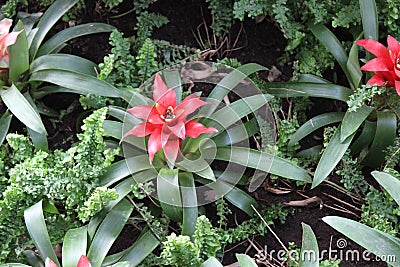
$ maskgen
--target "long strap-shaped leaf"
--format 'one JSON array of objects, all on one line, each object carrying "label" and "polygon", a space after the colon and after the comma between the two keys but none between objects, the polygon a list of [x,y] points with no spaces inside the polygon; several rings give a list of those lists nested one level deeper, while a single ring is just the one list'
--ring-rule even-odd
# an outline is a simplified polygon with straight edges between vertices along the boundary
[{"label": "long strap-shaped leaf", "polygon": [[42,70],[55,70],[53,69],[61,70],[65,70],[85,74],[92,76],[96,76],[96,72],[95,69],[97,65],[94,63],[86,59],[77,56],[65,54],[53,54],[49,55],[45,55],[38,58],[33,61],[30,68],[30,74]]},{"label": "long strap-shaped leaf", "polygon": [[181,74],[177,71],[163,71],[163,74],[164,80],[168,88],[174,88],[174,90],[176,94],[176,103],[178,104],[181,102],[182,98],[182,83],[180,75]]},{"label": "long strap-shaped leaf", "polygon": [[346,87],[341,86],[333,84],[316,83],[304,82],[283,82],[285,83],[277,82],[267,83],[266,86],[268,89],[268,93],[280,98],[297,97],[318,97],[331,99],[343,101],[347,101],[349,97],[353,92],[352,90]]},{"label": "long strap-shaped leaf", "polygon": [[46,226],[43,214],[42,205],[42,201],[39,202],[25,210],[24,215],[25,223],[27,227],[29,233],[36,247],[40,253],[43,260],[49,258],[53,261],[60,267],[60,264],[57,257],[54,252]]},{"label": "long strap-shaped leaf", "polygon": [[375,168],[382,164],[384,161],[384,155],[385,157],[384,151],[388,146],[392,145],[394,141],[396,136],[397,122],[396,115],[392,112],[377,112],[377,125],[375,134],[374,139],[367,155],[364,159],[362,163]]},{"label": "long strap-shaped leaf", "polygon": [[310,23],[308,25],[311,31],[314,35],[327,49],[335,58],[341,67],[345,74],[352,88],[354,89],[358,87],[358,82],[352,79],[356,75],[351,75],[348,68],[347,69],[348,58],[344,49],[340,41],[336,37],[325,25],[321,24],[315,24]]},{"label": "long strap-shaped leaf", "polygon": [[217,147],[232,145],[243,141],[248,139],[256,134],[259,130],[259,129],[256,118],[254,118],[243,124],[241,122],[240,124],[225,131],[224,131],[211,139]]},{"label": "long strap-shaped leaf", "polygon": [[197,201],[197,197],[193,174],[188,172],[179,173],[179,183],[181,187],[182,203],[183,208],[182,231],[182,235],[193,236],[196,226],[196,222],[198,214]]},{"label": "long strap-shaped leaf", "polygon": [[400,193],[399,195],[400,189],[400,182],[398,178],[396,178],[389,174],[384,172],[374,171],[371,174],[378,182],[393,198],[400,207]]},{"label": "long strap-shaped leaf", "polygon": [[28,127],[37,132],[42,134],[46,134],[46,130],[41,119],[39,115],[28,101],[20,92],[14,85],[5,90],[0,89],[0,95],[4,103],[13,114],[24,124]]},{"label": "long strap-shaped leaf", "polygon": [[[232,162],[248,167],[256,169],[286,178],[306,182],[311,182],[311,178],[304,169],[295,165],[289,161],[273,155],[267,153],[252,149],[241,147],[234,147],[230,147],[218,148],[215,158],[221,160]],[[207,153],[204,153],[205,157],[207,156]]]},{"label": "long strap-shaped leaf", "polygon": [[35,58],[38,50],[42,42],[49,31],[55,24],[70,8],[76,4],[78,0],[57,0],[49,7],[43,15],[37,26],[39,28],[33,38],[32,42],[30,46],[30,56],[31,62]]},{"label": "long strap-shaped leaf", "polygon": [[206,186],[216,191],[218,196],[223,196],[232,204],[251,216],[254,214],[254,210],[251,206],[257,207],[258,205],[257,201],[248,194],[234,185],[230,183],[228,183],[221,179],[219,179],[215,182],[209,183],[203,180],[198,181],[207,185]]},{"label": "long strap-shaped leaf", "polygon": [[369,39],[378,40],[379,37],[378,32],[378,14],[376,5],[375,0],[359,0],[362,22],[363,27],[364,37]]},{"label": "long strap-shaped leaf", "polygon": [[26,33],[24,30],[24,26],[22,22],[18,21],[17,25],[14,27],[13,31],[23,31],[19,33],[19,34],[15,43],[7,48],[10,56],[9,59],[9,81],[14,82],[18,80],[23,73],[29,69],[29,58],[28,43]]},{"label": "long strap-shaped leaf", "polygon": [[303,234],[302,237],[302,245],[300,255],[301,255],[299,263],[299,267],[319,267],[319,250],[317,240],[315,235],[310,226],[304,223],[302,223]]},{"label": "long strap-shaped leaf", "polygon": [[78,263],[81,256],[86,255],[87,249],[87,226],[81,227],[69,230],[65,235],[63,240],[62,255],[62,259],[63,267],[76,267]]},{"label": "long strap-shaped leaf", "polygon": [[59,70],[53,69],[51,70],[44,70],[38,71],[32,74],[29,80],[32,81],[47,82],[71,89],[71,92],[75,93],[86,94],[90,94],[88,93],[104,96],[117,98],[122,96],[121,90],[104,81],[92,76],[74,72],[63,70]]},{"label": "long strap-shaped leaf", "polygon": [[342,112],[329,112],[331,113],[326,113],[316,116],[305,123],[295,132],[291,138],[291,139],[288,144],[288,146],[292,146],[296,143],[316,130],[327,125],[341,121],[343,119],[344,113]]},{"label": "long strap-shaped leaf", "polygon": [[143,232],[139,238],[131,247],[127,249],[125,255],[118,261],[125,261],[129,262],[129,267],[134,267],[138,265],[160,244],[160,242],[153,233],[149,230]]},{"label": "long strap-shaped leaf", "polygon": [[107,213],[111,210],[123,199],[124,199],[127,194],[131,192],[131,186],[137,183],[135,181],[133,178],[128,178],[121,182],[116,186],[115,185],[114,189],[118,195],[117,199],[112,201],[98,213],[93,217],[91,219],[88,225],[88,233],[89,237],[91,240],[93,239],[98,227],[103,220],[107,215]]},{"label": "long strap-shaped leaf", "polygon": [[383,255],[385,256],[385,260],[392,266],[399,267],[400,265],[400,239],[394,237],[388,234],[373,228],[367,226],[355,221],[345,218],[334,216],[323,217],[323,221],[361,246],[378,256]]},{"label": "long strap-shaped leaf", "polygon": [[109,186],[117,182],[130,175],[146,170],[150,169],[154,169],[154,165],[150,165],[149,160],[147,155],[141,155],[122,160],[114,163],[108,167],[106,171],[100,179],[100,184],[104,186]]},{"label": "long strap-shaped leaf", "polygon": [[160,202],[161,207],[168,217],[169,217],[173,220],[178,221],[182,221],[182,203],[180,190],[178,177],[179,169],[174,169],[162,168],[159,172],[157,179],[157,195]]},{"label": "long strap-shaped leaf", "polygon": [[216,128],[221,131],[225,130],[239,120],[249,114],[256,112],[260,108],[268,103],[268,101],[272,99],[272,95],[262,95],[260,94],[252,96],[243,98],[232,103],[215,112],[209,117],[210,123],[205,123],[209,126],[212,126]]},{"label": "long strap-shaped leaf", "polygon": [[217,104],[217,105],[208,105],[202,107],[199,113],[204,114],[208,117],[213,113],[219,104],[229,92],[233,90],[240,82],[250,75],[258,71],[267,70],[268,69],[258,64],[253,63],[249,63],[241,66],[231,72],[218,83],[212,91],[208,97],[206,101],[209,102],[213,102]]},{"label": "long strap-shaped leaf", "polygon": [[100,267],[109,250],[116,239],[119,235],[126,223],[129,217],[133,210],[133,206],[127,199],[123,199],[109,212],[100,225],[91,243],[87,256],[93,267]]},{"label": "long strap-shaped leaf", "polygon": [[90,23],[86,24],[80,25],[68,28],[59,32],[53,36],[41,46],[37,52],[36,58],[44,55],[49,54],[53,52],[61,45],[66,42],[77,37],[96,33],[109,32],[113,31],[116,27],[103,23]]},{"label": "long strap-shaped leaf", "polygon": [[349,147],[352,140],[355,134],[355,132],[351,135],[343,142],[340,141],[340,127],[336,129],[336,130],[328,145],[322,155],[316,169],[313,181],[312,188],[316,187],[318,185],[324,181],[336,166],[343,156],[346,151]]},{"label": "long strap-shaped leaf", "polygon": [[211,257],[208,259],[199,266],[201,267],[223,267],[223,266],[216,258],[212,257]]},{"label": "long strap-shaped leaf", "polygon": [[369,115],[375,109],[372,107],[368,107],[370,106],[363,105],[363,106],[359,108],[356,112],[347,111],[340,126],[341,128],[340,133],[341,131],[340,141],[343,142],[351,135],[356,132],[361,125]]},{"label": "long strap-shaped leaf", "polygon": [[370,145],[374,138],[376,130],[376,122],[373,122],[366,120],[363,128],[360,135],[358,137],[353,143],[350,147],[351,153],[353,154],[357,154]]},{"label": "long strap-shaped leaf", "polygon": [[9,129],[12,117],[12,113],[11,115],[7,110],[2,116],[0,119],[0,146],[4,141],[5,139]]}]

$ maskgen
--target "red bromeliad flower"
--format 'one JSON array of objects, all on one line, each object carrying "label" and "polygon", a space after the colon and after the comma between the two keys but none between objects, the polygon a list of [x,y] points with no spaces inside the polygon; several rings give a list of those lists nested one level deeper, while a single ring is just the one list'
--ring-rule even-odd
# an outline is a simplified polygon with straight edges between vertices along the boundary
[{"label": "red bromeliad flower", "polygon": [[[84,255],[82,255],[79,260],[77,264],[77,267],[91,267],[91,264],[87,257]],[[45,267],[58,267],[56,263],[49,258],[46,258],[45,263]]]},{"label": "red bromeliad flower", "polygon": [[8,52],[7,47],[14,44],[15,43],[18,36],[21,31],[17,32],[13,32],[9,33],[10,28],[12,24],[12,20],[10,19],[4,19],[0,21],[0,72],[5,70],[1,70],[3,69],[7,69],[9,66],[9,56]]},{"label": "red bromeliad flower", "polygon": [[196,94],[192,94],[185,98],[182,102],[177,105],[176,100],[176,94],[173,88],[168,89],[168,88],[158,73],[155,78],[154,85],[153,98],[155,102],[155,106],[137,106],[127,110],[136,117],[147,121],[137,125],[123,136],[132,135],[139,137],[150,135],[148,142],[148,150],[150,163],[152,163],[155,153],[163,148],[166,157],[169,161],[174,162],[178,155],[180,144],[180,140],[184,140],[187,135],[192,138],[196,138],[203,133],[214,133],[218,131],[212,127],[207,128],[202,124],[193,120],[187,120],[187,116],[192,113],[200,107],[206,104],[212,104],[202,101]]},{"label": "red bromeliad flower", "polygon": [[398,41],[392,37],[393,36],[388,35],[387,40],[388,48],[376,41],[372,39],[365,39],[356,41],[357,45],[362,46],[377,57],[369,61],[363,66],[362,65],[361,70],[374,72],[376,74],[366,83],[371,84],[375,84],[379,86],[386,84],[387,87],[395,87],[399,96],[400,94],[400,45]]}]

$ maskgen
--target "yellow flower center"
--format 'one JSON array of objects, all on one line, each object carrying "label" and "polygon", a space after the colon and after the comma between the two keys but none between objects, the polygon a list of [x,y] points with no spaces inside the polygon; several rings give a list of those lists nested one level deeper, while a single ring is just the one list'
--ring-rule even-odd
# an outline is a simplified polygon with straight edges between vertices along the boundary
[{"label": "yellow flower center", "polygon": [[170,122],[176,117],[174,113],[174,110],[172,106],[169,106],[166,111],[165,114],[166,115],[160,115],[161,118],[166,122]]},{"label": "yellow flower center", "polygon": [[396,62],[395,67],[397,70],[400,70],[400,58],[396,58]]}]

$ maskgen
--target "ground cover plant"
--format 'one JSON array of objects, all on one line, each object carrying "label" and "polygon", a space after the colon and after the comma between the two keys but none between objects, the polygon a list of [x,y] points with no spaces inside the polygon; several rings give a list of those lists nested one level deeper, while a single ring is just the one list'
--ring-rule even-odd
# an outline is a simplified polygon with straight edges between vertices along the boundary
[{"label": "ground cover plant", "polygon": [[[1,7],[0,36],[1,121],[0,128],[0,212],[0,266],[228,266],[354,266],[399,266],[399,145],[398,128],[399,56],[400,50],[395,1],[298,2],[294,1],[165,1],[41,1],[37,3],[9,0]],[[266,54],[263,36],[282,31],[279,47]],[[95,61],[85,58],[104,44],[106,48]],[[102,22],[86,23],[83,14]],[[68,102],[66,111],[60,108],[60,99]],[[340,255],[325,254],[328,248],[337,250]],[[86,37],[91,49],[83,49],[84,41]],[[258,63],[246,61],[252,54]],[[91,40],[103,40],[94,46]],[[359,258],[348,258],[349,252]]]}]

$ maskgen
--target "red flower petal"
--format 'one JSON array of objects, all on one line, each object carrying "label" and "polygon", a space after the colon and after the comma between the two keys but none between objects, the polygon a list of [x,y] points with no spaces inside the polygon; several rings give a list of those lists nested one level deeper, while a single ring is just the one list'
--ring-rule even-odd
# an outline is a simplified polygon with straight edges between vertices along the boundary
[{"label": "red flower petal", "polygon": [[153,98],[156,103],[160,101],[158,100],[168,91],[168,87],[167,86],[162,79],[160,75],[160,74],[157,73],[155,78],[153,86],[154,88],[153,94]]},{"label": "red flower petal", "polygon": [[368,71],[375,71],[373,72],[380,71],[389,71],[393,69],[393,64],[391,60],[384,58],[374,58],[366,63],[365,65],[361,67],[361,70]]},{"label": "red flower petal", "polygon": [[18,36],[21,32],[21,31],[17,32],[12,32],[3,37],[0,41],[0,56],[4,56],[4,55],[8,54],[7,49],[7,47],[12,45],[15,44],[16,41]]},{"label": "red flower petal", "polygon": [[395,88],[398,95],[400,96],[400,81],[396,80],[395,83]]},{"label": "red flower petal", "polygon": [[174,108],[175,108],[176,104],[176,94],[174,90],[175,89],[168,89],[159,99],[159,100],[155,102],[158,103],[162,105],[167,108],[170,106]]},{"label": "red flower petal", "polygon": [[174,164],[180,150],[180,139],[178,138],[171,137],[166,143],[164,147],[164,154],[166,158],[170,163]]},{"label": "red flower petal", "polygon": [[180,138],[181,139],[185,139],[186,132],[185,128],[185,124],[183,120],[177,119],[176,119],[171,123],[166,124],[169,129],[175,136]]},{"label": "red flower petal", "polygon": [[154,106],[136,106],[128,110],[128,112],[135,116],[135,117],[146,120],[154,124],[160,124],[164,123],[160,116],[160,115]]},{"label": "red flower petal", "polygon": [[125,134],[122,139],[129,135],[133,135],[137,137],[143,137],[148,135],[152,133],[157,127],[161,127],[161,125],[159,124],[154,124],[146,122],[144,122],[137,125]]},{"label": "red flower petal", "polygon": [[190,98],[188,101],[186,97],[175,109],[175,115],[180,118],[182,119],[186,119],[186,117],[195,111],[200,107],[207,104],[211,104],[211,103],[200,100],[199,97],[195,97],[197,98]]},{"label": "red flower petal", "polygon": [[375,74],[372,78],[367,81],[367,84],[374,85],[382,86],[382,85],[386,83],[386,79],[385,81],[384,77],[382,73],[378,73],[376,74]]},{"label": "red flower petal", "polygon": [[53,262],[55,261],[52,261],[48,256],[45,261],[45,267],[58,267],[58,265]]},{"label": "red flower petal", "polygon": [[392,62],[395,62],[395,60],[398,56],[400,51],[400,45],[398,41],[394,38],[392,36],[388,35],[387,40],[388,46],[391,53],[391,58]]},{"label": "red flower petal", "polygon": [[77,266],[78,267],[91,267],[91,264],[87,257],[84,255],[82,255],[79,260]]},{"label": "red flower petal", "polygon": [[218,130],[212,127],[207,128],[202,124],[198,122],[192,120],[188,120],[185,126],[186,128],[186,135],[192,138],[197,138],[200,134],[205,133],[214,133],[218,132]]},{"label": "red flower petal", "polygon": [[148,141],[148,150],[150,163],[151,165],[153,160],[156,152],[162,149],[161,135],[162,127],[159,127],[155,129],[150,136],[149,140]]},{"label": "red flower petal", "polygon": [[390,58],[388,49],[382,44],[372,39],[362,39],[364,40],[360,40],[356,41],[356,44],[360,46],[362,46],[367,50],[373,54],[378,57]]}]

